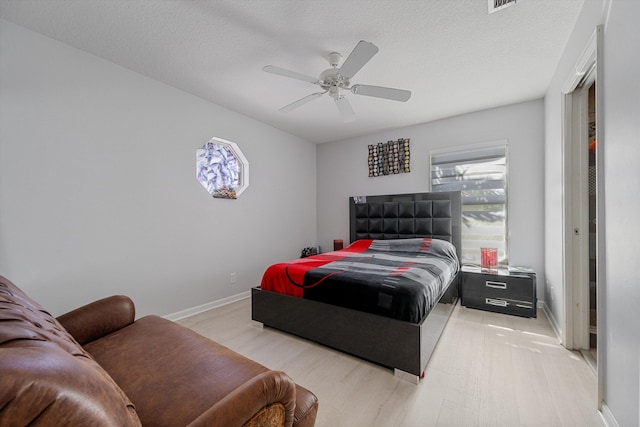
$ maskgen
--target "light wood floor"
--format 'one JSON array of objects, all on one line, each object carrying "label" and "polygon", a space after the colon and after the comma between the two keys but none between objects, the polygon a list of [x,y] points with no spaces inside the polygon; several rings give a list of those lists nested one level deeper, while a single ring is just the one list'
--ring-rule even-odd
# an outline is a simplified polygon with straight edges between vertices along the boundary
[{"label": "light wood floor", "polygon": [[263,329],[251,320],[249,298],[179,321],[184,325],[272,369],[284,371],[298,383],[313,391],[319,398],[318,427],[363,426],[402,426],[407,427],[430,426],[602,426],[596,407],[596,377],[581,356],[560,346],[543,312],[537,319],[528,319],[475,310],[457,306],[427,367],[425,378],[417,385],[396,378],[390,370],[267,327]]}]

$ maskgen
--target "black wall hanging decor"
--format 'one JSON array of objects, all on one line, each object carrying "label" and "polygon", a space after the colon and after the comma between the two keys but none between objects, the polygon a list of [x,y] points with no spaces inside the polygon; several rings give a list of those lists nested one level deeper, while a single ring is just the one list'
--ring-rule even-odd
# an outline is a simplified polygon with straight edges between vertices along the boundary
[{"label": "black wall hanging decor", "polygon": [[396,141],[389,141],[385,143],[371,144],[368,147],[368,155],[369,177],[374,177],[393,174],[406,173],[410,173],[410,150],[409,145],[410,139],[406,138],[404,139],[401,138]]}]

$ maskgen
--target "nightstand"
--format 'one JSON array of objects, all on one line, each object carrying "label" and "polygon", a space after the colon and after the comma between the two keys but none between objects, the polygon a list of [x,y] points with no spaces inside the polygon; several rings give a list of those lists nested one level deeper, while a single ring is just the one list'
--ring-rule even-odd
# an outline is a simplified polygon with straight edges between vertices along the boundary
[{"label": "nightstand", "polygon": [[509,271],[508,269],[490,270],[481,269],[477,267],[463,266],[461,270],[461,304],[467,307],[514,315],[526,317],[537,317],[536,278],[535,272],[529,271]]}]

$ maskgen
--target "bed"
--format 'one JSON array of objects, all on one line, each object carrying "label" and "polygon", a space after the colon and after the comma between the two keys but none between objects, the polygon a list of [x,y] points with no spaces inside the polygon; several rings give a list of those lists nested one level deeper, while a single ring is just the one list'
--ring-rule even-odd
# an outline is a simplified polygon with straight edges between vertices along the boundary
[{"label": "bed", "polygon": [[[459,253],[461,242],[461,198],[459,192],[437,192],[355,197],[349,199],[351,244],[342,250],[272,265],[265,272],[261,286],[252,289],[252,319],[257,322],[319,343],[393,369],[396,375],[415,383],[424,375],[425,368],[458,298]],[[427,278],[433,285],[419,285],[411,282],[422,282]],[[453,262],[443,259],[456,258]]]}]

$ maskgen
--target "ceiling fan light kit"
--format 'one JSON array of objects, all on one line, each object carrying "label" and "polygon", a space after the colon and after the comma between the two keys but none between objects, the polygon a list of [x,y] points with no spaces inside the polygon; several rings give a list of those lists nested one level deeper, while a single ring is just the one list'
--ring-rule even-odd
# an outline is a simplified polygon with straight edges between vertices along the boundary
[{"label": "ceiling fan light kit", "polygon": [[288,113],[315,99],[328,92],[333,99],[344,122],[351,122],[355,120],[355,114],[348,99],[342,93],[343,89],[357,95],[361,95],[403,102],[407,101],[411,95],[410,91],[386,87],[356,84],[352,86],[350,81],[361,68],[378,52],[378,48],[372,42],[360,41],[342,64],[342,67],[338,66],[342,58],[342,54],[335,52],[330,53],[327,58],[331,68],[325,70],[316,78],[290,70],[271,65],[266,66],[261,69],[266,72],[303,81],[320,86],[324,90],[306,96],[279,109],[282,113]]}]

